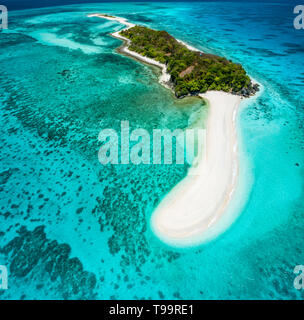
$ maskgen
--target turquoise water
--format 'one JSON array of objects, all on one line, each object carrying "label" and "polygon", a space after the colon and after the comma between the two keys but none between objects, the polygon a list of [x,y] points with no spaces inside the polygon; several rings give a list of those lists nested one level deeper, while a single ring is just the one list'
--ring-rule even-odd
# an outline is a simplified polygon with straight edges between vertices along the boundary
[{"label": "turquoise water", "polygon": [[[9,269],[9,289],[0,293],[0,299],[237,299],[302,299],[304,293],[293,288],[294,266],[304,263],[303,242],[304,238],[303,173],[304,158],[303,103],[304,74],[303,70],[304,32],[293,29],[293,6],[284,4],[201,3],[139,3],[129,4],[114,3],[59,7],[11,12],[8,32],[0,32],[0,80],[1,162],[0,263]],[[100,147],[97,134],[104,128],[119,129],[121,120],[128,120],[132,128],[144,128],[151,132],[153,128],[185,128],[207,111],[200,100],[193,98],[180,101],[158,83],[158,71],[119,54],[115,50],[122,42],[107,35],[123,27],[117,23],[95,18],[87,18],[86,13],[103,12],[124,17],[135,23],[166,30],[174,36],[204,51],[219,54],[243,64],[249,74],[264,86],[263,94],[243,108],[239,118],[243,153],[248,163],[247,172],[252,178],[250,192],[241,213],[229,229],[211,241],[196,247],[181,249],[170,247],[158,240],[150,229],[149,220],[154,208],[169,190],[185,176],[188,165],[139,165],[103,166],[98,162],[97,153]]]}]

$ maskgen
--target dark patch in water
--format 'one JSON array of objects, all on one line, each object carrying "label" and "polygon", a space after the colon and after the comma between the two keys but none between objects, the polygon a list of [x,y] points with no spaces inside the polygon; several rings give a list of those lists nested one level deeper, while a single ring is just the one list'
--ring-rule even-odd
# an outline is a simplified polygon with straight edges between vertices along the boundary
[{"label": "dark patch in water", "polygon": [[19,169],[17,168],[13,169],[15,168],[10,168],[10,169],[3,171],[0,173],[0,184],[6,184],[6,183],[11,176],[12,176],[14,172],[19,171]]},{"label": "dark patch in water", "polygon": [[290,48],[296,48],[300,49],[304,47],[298,44],[286,42],[281,44],[284,46]]},{"label": "dark patch in water", "polygon": [[136,21],[146,23],[153,22],[153,20],[149,18],[146,17],[146,16],[139,14],[125,14],[124,17],[131,21]]},{"label": "dark patch in water", "polygon": [[277,53],[269,49],[261,48],[259,48],[251,47],[247,49],[250,51],[251,51],[251,50],[259,53],[265,56],[271,57],[280,56],[286,56],[286,54]]},{"label": "dark patch in water", "polygon": [[20,43],[24,44],[25,43],[35,42],[36,40],[29,36],[21,34],[15,33],[5,34],[7,33],[1,33],[0,31],[1,36],[0,37],[0,49],[7,49],[4,47],[8,46],[19,45]]},{"label": "dark patch in water", "polygon": [[290,54],[297,54],[302,53],[300,54],[304,53],[304,47],[301,47],[297,48],[292,48],[285,50],[285,53]]},{"label": "dark patch in water", "polygon": [[[55,240],[51,240],[47,239],[43,226],[39,226],[32,231],[28,231],[25,227],[21,227],[16,237],[0,249],[0,253],[6,255],[10,262],[10,276],[15,278],[17,282],[23,281],[30,275],[31,281],[47,274],[52,282],[55,292],[60,293],[64,299],[93,299],[96,295],[94,292],[96,285],[96,278],[93,273],[83,270],[83,266],[79,259],[70,257],[71,249],[68,244],[60,244]],[[42,289],[41,285],[37,284],[36,289]]]}]

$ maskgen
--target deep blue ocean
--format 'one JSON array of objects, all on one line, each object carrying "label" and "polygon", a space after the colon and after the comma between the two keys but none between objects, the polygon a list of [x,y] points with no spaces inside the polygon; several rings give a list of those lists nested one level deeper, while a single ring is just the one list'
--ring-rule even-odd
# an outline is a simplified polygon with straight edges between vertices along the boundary
[{"label": "deep blue ocean", "polygon": [[[304,299],[303,291],[294,289],[294,266],[304,264],[304,98],[304,31],[293,28],[293,5],[284,3],[208,2],[196,3],[141,3],[114,3],[84,4],[36,9],[9,11],[9,29],[0,33],[0,140],[1,152],[0,175],[0,265],[8,266],[8,290],[0,290],[0,299]],[[129,120],[131,128],[187,128],[206,109],[200,100],[193,98],[179,100],[158,83],[159,71],[115,52],[121,42],[108,34],[123,28],[119,23],[85,16],[93,11],[125,17],[134,23],[163,30],[203,51],[220,55],[242,64],[248,73],[264,87],[257,99],[244,104],[238,117],[243,165],[239,197],[246,195],[242,208],[228,229],[210,241],[194,247],[179,249],[163,244],[150,229],[150,217],[155,207],[171,188],[186,175],[187,165],[141,165],[101,166],[97,156],[100,145],[98,134],[102,128],[119,129],[121,120]]]}]

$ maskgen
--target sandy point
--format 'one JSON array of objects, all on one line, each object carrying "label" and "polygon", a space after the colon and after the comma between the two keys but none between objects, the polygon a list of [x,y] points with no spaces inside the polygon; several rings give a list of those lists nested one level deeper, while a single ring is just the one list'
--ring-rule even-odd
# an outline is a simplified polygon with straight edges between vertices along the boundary
[{"label": "sandy point", "polygon": [[176,246],[185,246],[197,243],[203,233],[217,222],[224,212],[236,188],[238,179],[238,148],[236,126],[236,115],[241,101],[241,97],[223,92],[211,91],[201,95],[209,103],[209,112],[206,130],[206,145],[204,149],[204,155],[195,170],[195,174],[188,174],[180,183],[175,186],[161,202],[154,212],[151,219],[152,228],[155,232],[163,241]]}]

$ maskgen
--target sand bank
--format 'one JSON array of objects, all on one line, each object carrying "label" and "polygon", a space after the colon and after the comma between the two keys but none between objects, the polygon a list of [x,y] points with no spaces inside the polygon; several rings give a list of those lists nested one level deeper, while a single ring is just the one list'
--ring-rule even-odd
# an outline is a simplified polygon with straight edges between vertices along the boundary
[{"label": "sand bank", "polygon": [[238,151],[236,127],[236,116],[241,99],[240,97],[222,92],[211,91],[201,96],[207,100],[210,106],[206,129],[206,144],[203,157],[195,170],[194,174],[190,172],[180,183],[173,188],[156,209],[152,217],[152,226],[158,236],[166,242],[176,245],[185,245],[192,244],[199,241],[200,236],[209,228],[221,217],[231,198],[237,185],[238,171]]}]

